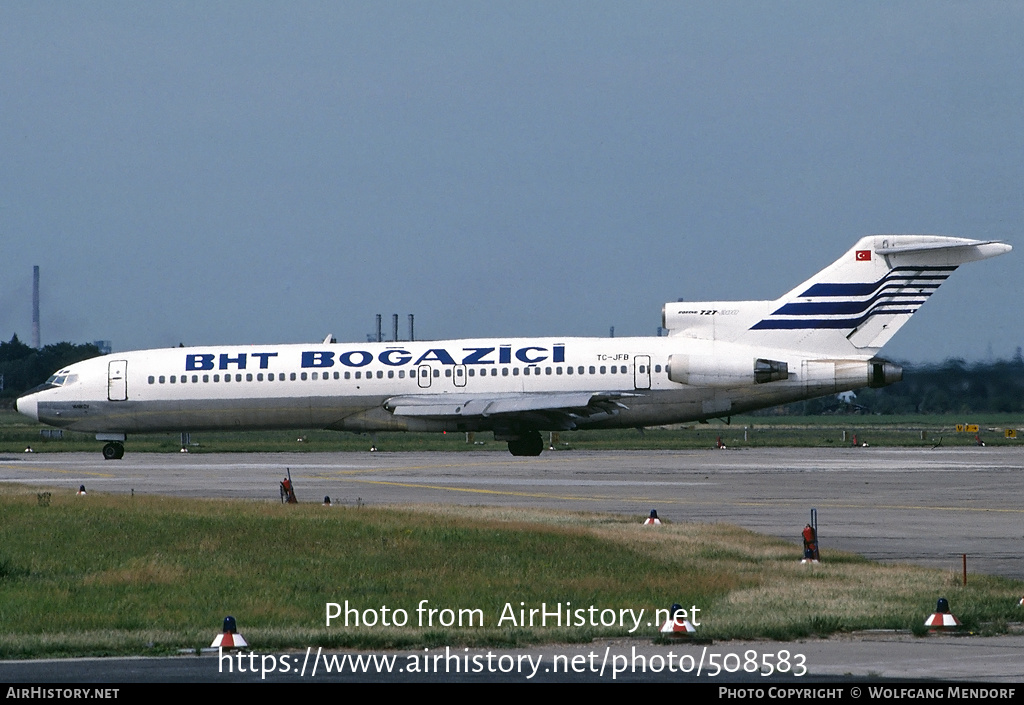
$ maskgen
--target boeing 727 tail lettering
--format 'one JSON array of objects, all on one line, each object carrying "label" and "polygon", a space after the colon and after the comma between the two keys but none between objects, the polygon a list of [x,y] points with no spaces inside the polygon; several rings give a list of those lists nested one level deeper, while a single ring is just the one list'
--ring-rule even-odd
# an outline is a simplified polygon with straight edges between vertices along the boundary
[{"label": "boeing 727 tail lettering", "polygon": [[882,347],[959,265],[1009,252],[1012,247],[1000,242],[917,235],[866,236],[829,267],[775,301],[668,303],[663,307],[663,326],[670,333],[663,337],[486,339],[354,344],[304,344],[157,349],[112,354],[72,364],[17,400],[17,410],[35,420],[66,429],[95,433],[108,460],[123,457],[126,436],[134,433],[323,428],[359,432],[392,431],[492,431],[516,455],[539,455],[543,448],[541,432],[591,428],[639,427],[705,420],[869,386],[880,387],[902,379],[901,368],[876,356]]}]

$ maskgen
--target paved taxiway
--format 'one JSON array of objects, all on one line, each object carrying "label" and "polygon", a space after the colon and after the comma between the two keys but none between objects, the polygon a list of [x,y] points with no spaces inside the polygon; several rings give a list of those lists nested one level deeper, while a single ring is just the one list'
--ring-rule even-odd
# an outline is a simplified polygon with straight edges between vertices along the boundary
[{"label": "paved taxiway", "polygon": [[328,494],[335,503],[375,505],[417,503],[482,504],[599,511],[645,515],[654,507],[667,520],[727,522],[797,542],[812,507],[817,509],[822,552],[837,548],[885,561],[907,561],[960,572],[963,553],[968,555],[968,571],[1024,578],[1020,544],[1024,528],[1024,448],[972,448],[904,449],[876,448],[658,451],[548,452],[537,458],[515,458],[503,452],[403,453],[150,454],[129,452],[121,461],[103,461],[99,454],[29,454],[0,456],[0,481],[76,489],[81,484],[98,491],[277,500],[279,479],[290,469],[301,502],[320,501]]}]

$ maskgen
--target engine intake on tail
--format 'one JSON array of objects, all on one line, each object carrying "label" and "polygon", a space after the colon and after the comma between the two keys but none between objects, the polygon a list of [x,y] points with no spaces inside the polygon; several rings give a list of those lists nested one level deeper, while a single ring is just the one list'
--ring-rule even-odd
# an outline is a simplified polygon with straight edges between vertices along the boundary
[{"label": "engine intake on tail", "polygon": [[759,384],[789,379],[788,362],[758,358],[732,359],[707,355],[670,355],[668,363],[668,375],[670,380],[680,384],[728,387],[753,383]]}]

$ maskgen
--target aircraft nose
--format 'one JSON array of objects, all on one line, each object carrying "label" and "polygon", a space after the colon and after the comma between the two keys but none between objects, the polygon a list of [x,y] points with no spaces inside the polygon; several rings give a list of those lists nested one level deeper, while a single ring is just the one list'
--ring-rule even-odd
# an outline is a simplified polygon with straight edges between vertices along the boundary
[{"label": "aircraft nose", "polygon": [[15,405],[18,412],[38,422],[38,402],[34,395],[25,395],[16,400]]}]

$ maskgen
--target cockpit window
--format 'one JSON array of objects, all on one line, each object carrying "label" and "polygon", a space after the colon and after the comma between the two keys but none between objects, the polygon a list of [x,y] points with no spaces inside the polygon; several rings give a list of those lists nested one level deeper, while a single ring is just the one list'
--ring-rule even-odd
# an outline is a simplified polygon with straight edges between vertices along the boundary
[{"label": "cockpit window", "polygon": [[62,370],[46,380],[46,385],[59,386],[57,387],[75,383],[78,379],[78,374],[68,374],[66,370]]}]

